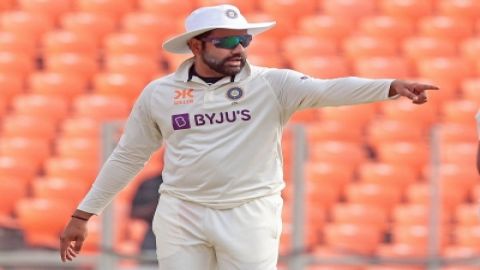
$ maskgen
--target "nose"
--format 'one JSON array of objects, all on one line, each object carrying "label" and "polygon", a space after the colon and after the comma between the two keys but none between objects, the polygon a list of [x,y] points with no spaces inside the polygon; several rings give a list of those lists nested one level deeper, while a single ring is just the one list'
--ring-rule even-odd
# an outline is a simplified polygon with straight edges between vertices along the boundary
[{"label": "nose", "polygon": [[241,53],[245,51],[245,48],[239,43],[236,47],[232,49],[232,53],[234,54]]}]

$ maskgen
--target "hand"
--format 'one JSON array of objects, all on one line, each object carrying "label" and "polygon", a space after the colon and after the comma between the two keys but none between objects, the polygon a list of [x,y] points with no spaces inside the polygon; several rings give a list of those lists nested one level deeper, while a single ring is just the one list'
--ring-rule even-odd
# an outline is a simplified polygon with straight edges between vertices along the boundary
[{"label": "hand", "polygon": [[87,236],[87,221],[82,220],[74,218],[72,218],[61,235],[60,240],[60,253],[61,259],[64,263],[67,260],[71,261],[80,251],[82,247],[83,243]]},{"label": "hand", "polygon": [[439,88],[435,86],[426,84],[411,82],[406,81],[402,80],[395,80],[390,84],[390,89],[389,96],[399,95],[404,96],[410,99],[415,104],[422,104],[428,101],[425,92],[427,90],[438,90]]}]

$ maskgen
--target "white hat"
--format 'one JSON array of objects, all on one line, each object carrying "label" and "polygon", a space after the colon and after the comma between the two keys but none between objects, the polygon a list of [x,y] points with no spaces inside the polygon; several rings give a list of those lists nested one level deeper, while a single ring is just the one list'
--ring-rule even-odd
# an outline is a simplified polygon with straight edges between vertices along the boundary
[{"label": "white hat", "polygon": [[214,29],[230,29],[247,30],[249,34],[255,35],[265,31],[271,28],[275,25],[276,21],[259,23],[248,23],[246,19],[241,14],[238,8],[232,5],[228,5],[221,5],[201,8],[194,10],[187,18],[185,24],[186,32],[169,39],[163,43],[163,48],[167,51],[174,53],[191,53],[190,49],[187,44],[188,40],[198,35]]}]

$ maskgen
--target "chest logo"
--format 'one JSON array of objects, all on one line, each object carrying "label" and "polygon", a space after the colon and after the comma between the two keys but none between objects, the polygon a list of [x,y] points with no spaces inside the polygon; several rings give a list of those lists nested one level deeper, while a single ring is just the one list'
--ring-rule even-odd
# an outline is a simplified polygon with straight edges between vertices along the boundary
[{"label": "chest logo", "polygon": [[243,90],[242,89],[238,87],[235,87],[228,90],[227,89],[226,96],[231,100],[236,101],[240,99],[244,94]]},{"label": "chest logo", "polygon": [[192,104],[194,100],[193,89],[183,89],[181,90],[175,90],[174,100],[174,104],[176,105],[187,104]]}]

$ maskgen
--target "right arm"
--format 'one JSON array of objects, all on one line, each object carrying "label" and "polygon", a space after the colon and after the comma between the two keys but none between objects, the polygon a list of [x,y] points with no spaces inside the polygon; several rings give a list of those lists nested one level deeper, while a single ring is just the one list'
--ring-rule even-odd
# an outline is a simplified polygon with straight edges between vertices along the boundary
[{"label": "right arm", "polygon": [[162,135],[157,125],[151,116],[151,110],[150,106],[151,98],[155,85],[150,83],[144,90],[135,104],[133,109],[128,119],[122,136],[118,144],[102,168],[89,191],[73,215],[81,218],[72,218],[61,235],[60,252],[62,261],[72,260],[75,255],[80,252],[84,240],[87,234],[86,224],[88,219],[93,215],[99,215],[120,190],[124,188],[133,177],[142,169],[152,153],[160,147],[162,140]]}]

